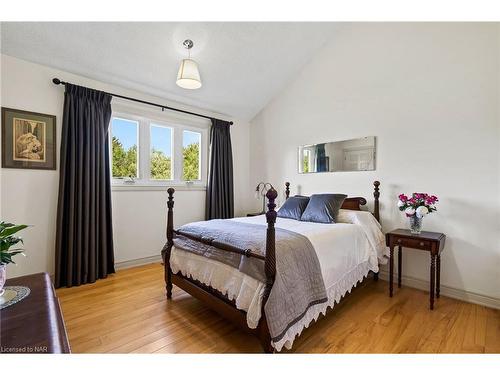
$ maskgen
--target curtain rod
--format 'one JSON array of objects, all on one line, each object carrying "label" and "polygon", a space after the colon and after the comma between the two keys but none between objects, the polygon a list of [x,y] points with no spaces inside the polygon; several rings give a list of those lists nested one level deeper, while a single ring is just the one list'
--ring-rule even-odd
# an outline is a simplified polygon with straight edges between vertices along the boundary
[{"label": "curtain rod", "polygon": [[[200,114],[193,112],[175,108],[168,106],[142,100],[130,97],[120,95],[107,92],[103,93],[116,97],[140,103],[158,107],[162,109],[163,112],[166,109],[179,112],[196,116],[212,120],[216,118]],[[64,82],[57,78],[53,78],[52,82],[56,85],[61,85],[59,84],[65,85],[69,82]],[[229,121],[229,125],[233,125],[233,121]]]}]

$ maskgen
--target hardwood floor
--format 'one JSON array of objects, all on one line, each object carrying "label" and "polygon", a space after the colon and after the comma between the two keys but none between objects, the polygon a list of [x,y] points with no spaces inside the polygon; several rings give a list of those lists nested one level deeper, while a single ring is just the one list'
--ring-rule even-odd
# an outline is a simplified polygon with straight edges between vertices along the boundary
[{"label": "hardwood floor", "polygon": [[[171,353],[186,352],[190,353],[263,352],[256,338],[239,330],[207,308],[201,303],[174,286],[173,300],[166,301],[162,267],[159,263],[120,271],[114,275],[90,285],[57,290],[64,316],[73,353],[130,353]],[[392,299],[387,296],[387,282],[368,280],[332,312],[305,331],[295,342],[292,352],[305,353],[500,353],[500,311],[443,297],[438,300],[434,311],[428,311],[428,293],[406,287],[396,290]]]}]

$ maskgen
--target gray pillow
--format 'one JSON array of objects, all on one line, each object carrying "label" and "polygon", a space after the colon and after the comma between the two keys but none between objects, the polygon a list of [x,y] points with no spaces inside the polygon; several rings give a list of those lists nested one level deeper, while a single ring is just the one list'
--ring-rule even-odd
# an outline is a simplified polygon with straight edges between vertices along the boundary
[{"label": "gray pillow", "polygon": [[305,221],[321,223],[336,223],[339,210],[347,195],[343,194],[313,194],[310,198],[309,202],[301,217],[300,221]]},{"label": "gray pillow", "polygon": [[283,218],[287,218],[291,219],[300,220],[303,213],[307,206],[309,201],[309,197],[299,196],[295,196],[287,199],[277,212],[277,216]]}]

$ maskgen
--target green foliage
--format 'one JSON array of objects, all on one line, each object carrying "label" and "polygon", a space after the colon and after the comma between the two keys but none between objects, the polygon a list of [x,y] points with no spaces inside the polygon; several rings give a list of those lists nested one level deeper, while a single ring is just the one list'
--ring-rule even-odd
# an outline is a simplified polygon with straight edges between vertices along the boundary
[{"label": "green foliage", "polygon": [[151,178],[159,180],[168,180],[172,178],[171,169],[171,158],[165,155],[162,151],[153,149],[151,153]]},{"label": "green foliage", "polygon": [[11,223],[7,223],[2,221],[0,224],[0,265],[15,263],[12,259],[13,256],[23,253],[23,249],[9,249],[13,246],[19,243],[23,243],[22,238],[13,235],[28,226],[26,225],[16,225]]},{"label": "green foliage", "polygon": [[[135,145],[126,150],[118,139],[112,136],[112,169],[113,177],[137,177],[137,146]],[[200,167],[199,163],[200,159],[200,146],[196,142],[183,148],[183,174],[182,179],[187,181],[194,180],[199,180]],[[163,151],[152,149],[150,156],[151,179],[158,180],[169,180],[173,178],[172,173],[172,162],[171,157],[164,154]]]},{"label": "green foliage", "polygon": [[199,180],[200,178],[199,173],[200,169],[199,168],[200,152],[198,143],[193,143],[183,148],[183,180],[188,181]]},{"label": "green foliage", "polygon": [[135,145],[126,150],[124,148],[120,141],[114,135],[112,138],[112,153],[113,157],[112,164],[112,171],[113,177],[137,177],[137,146]]},{"label": "green foliage", "polygon": [[305,153],[303,156],[303,173],[308,173],[309,171],[309,153]]}]

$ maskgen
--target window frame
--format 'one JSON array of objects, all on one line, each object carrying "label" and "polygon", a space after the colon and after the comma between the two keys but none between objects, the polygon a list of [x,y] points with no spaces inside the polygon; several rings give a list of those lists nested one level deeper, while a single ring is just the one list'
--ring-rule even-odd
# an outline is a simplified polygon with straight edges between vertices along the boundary
[{"label": "window frame", "polygon": [[[207,184],[208,172],[208,155],[209,129],[208,124],[197,124],[187,120],[159,115],[148,111],[137,111],[119,108],[121,110],[113,110],[108,133],[110,158],[111,182],[112,186],[117,188],[124,187],[132,189],[144,190],[149,187],[154,188],[167,187],[182,187],[193,188],[193,190],[205,189]],[[113,177],[112,172],[112,123],[114,118],[138,122],[138,176],[133,183],[127,182],[127,178],[117,178]],[[151,179],[150,157],[151,153],[151,125],[170,128],[172,131],[172,136],[171,140],[172,144],[172,180],[155,180]],[[186,181],[182,180],[183,170],[183,130],[199,133],[201,134],[200,163],[200,170],[201,180]]]},{"label": "window frame", "polygon": [[114,177],[112,167],[113,158],[112,147],[113,125],[113,119],[117,119],[129,122],[134,122],[137,124],[136,129],[136,136],[137,152],[136,163],[137,175],[133,178],[138,179],[141,174],[140,155],[140,121],[136,119],[132,118],[132,116],[125,117],[121,115],[117,115],[111,117],[109,128],[110,129],[109,133],[109,137],[110,159],[111,176],[113,180],[118,180],[123,181],[129,177]]},{"label": "window frame", "polygon": [[[202,181],[202,147],[203,143],[202,138],[203,140],[203,134],[199,131],[191,130],[187,129],[183,129],[181,133],[182,133],[182,148],[184,148],[184,133],[187,132],[200,134],[199,145],[200,143],[199,156],[199,161],[198,159],[199,167],[199,178],[195,180],[188,180],[193,182],[198,182]],[[181,180],[184,181],[188,181],[182,179],[183,174],[184,170],[183,171],[184,165],[184,156],[182,153],[182,167],[181,172],[182,172],[181,176]]]},{"label": "window frame", "polygon": [[[158,121],[151,120],[147,123],[148,143],[148,150],[147,171],[146,175],[148,178],[144,180],[148,180],[151,182],[159,182],[170,183],[175,182],[175,167],[176,163],[175,146],[175,135],[176,131],[171,125]],[[158,179],[152,179],[151,176],[151,131],[153,126],[161,128],[167,128],[171,130],[171,137],[170,141],[171,145],[171,179],[162,180]]]}]

